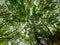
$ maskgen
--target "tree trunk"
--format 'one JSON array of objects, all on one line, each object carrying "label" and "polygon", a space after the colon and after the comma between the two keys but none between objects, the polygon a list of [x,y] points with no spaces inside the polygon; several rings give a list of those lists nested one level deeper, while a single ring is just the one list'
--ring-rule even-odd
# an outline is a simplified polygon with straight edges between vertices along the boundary
[{"label": "tree trunk", "polygon": [[54,45],[54,42],[52,40],[52,45]]}]

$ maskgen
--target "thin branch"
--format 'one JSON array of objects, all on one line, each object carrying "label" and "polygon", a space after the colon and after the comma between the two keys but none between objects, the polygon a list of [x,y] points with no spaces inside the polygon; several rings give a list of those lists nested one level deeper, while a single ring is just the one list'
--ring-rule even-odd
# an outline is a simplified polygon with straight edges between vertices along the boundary
[{"label": "thin branch", "polygon": [[44,23],[43,19],[42,18],[41,22],[48,30],[51,34],[52,34],[49,28],[48,29],[48,25]]}]

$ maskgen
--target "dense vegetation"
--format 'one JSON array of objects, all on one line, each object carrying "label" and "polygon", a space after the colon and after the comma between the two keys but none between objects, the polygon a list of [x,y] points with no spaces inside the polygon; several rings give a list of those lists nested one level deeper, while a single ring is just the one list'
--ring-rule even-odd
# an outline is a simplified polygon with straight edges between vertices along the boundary
[{"label": "dense vegetation", "polygon": [[60,0],[0,0],[0,45],[60,45]]}]

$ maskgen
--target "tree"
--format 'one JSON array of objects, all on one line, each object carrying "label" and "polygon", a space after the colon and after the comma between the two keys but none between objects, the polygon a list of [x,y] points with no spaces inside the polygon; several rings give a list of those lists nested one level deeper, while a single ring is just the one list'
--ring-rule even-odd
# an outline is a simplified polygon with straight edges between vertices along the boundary
[{"label": "tree", "polygon": [[[4,41],[5,43],[6,41],[6,45],[8,45],[7,42],[11,42],[13,44],[11,45],[16,45],[20,44],[20,40],[21,41],[28,44],[29,45],[29,44],[32,45],[49,45],[47,44],[52,45],[56,45],[54,43],[58,44],[56,40],[58,39],[54,37],[57,36],[58,38],[57,34],[58,36],[60,34],[59,30],[60,32],[60,5],[57,3],[60,1],[50,0],[2,0],[2,3],[0,5],[0,41],[2,45],[5,45]],[[59,43],[60,41],[60,40],[58,41]]]}]

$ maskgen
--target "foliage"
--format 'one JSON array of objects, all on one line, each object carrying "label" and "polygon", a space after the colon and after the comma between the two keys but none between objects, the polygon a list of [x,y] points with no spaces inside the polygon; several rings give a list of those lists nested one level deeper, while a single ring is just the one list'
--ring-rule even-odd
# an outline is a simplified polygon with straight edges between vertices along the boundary
[{"label": "foliage", "polygon": [[[0,39],[1,45],[5,45],[5,42],[8,43],[6,45],[8,45],[9,40],[10,41],[12,45],[16,45],[21,44],[19,42],[21,41],[26,44],[29,45],[29,44],[32,45],[45,45],[52,44],[51,37],[52,37],[56,38],[54,37],[56,32],[56,31],[60,31],[60,5],[58,4],[60,0],[59,1],[53,0],[1,0],[0,3],[1,3],[0,6]],[[19,41],[16,40],[20,39],[19,40]],[[54,40],[53,42],[55,42]],[[56,44],[58,44],[57,42]]]}]

